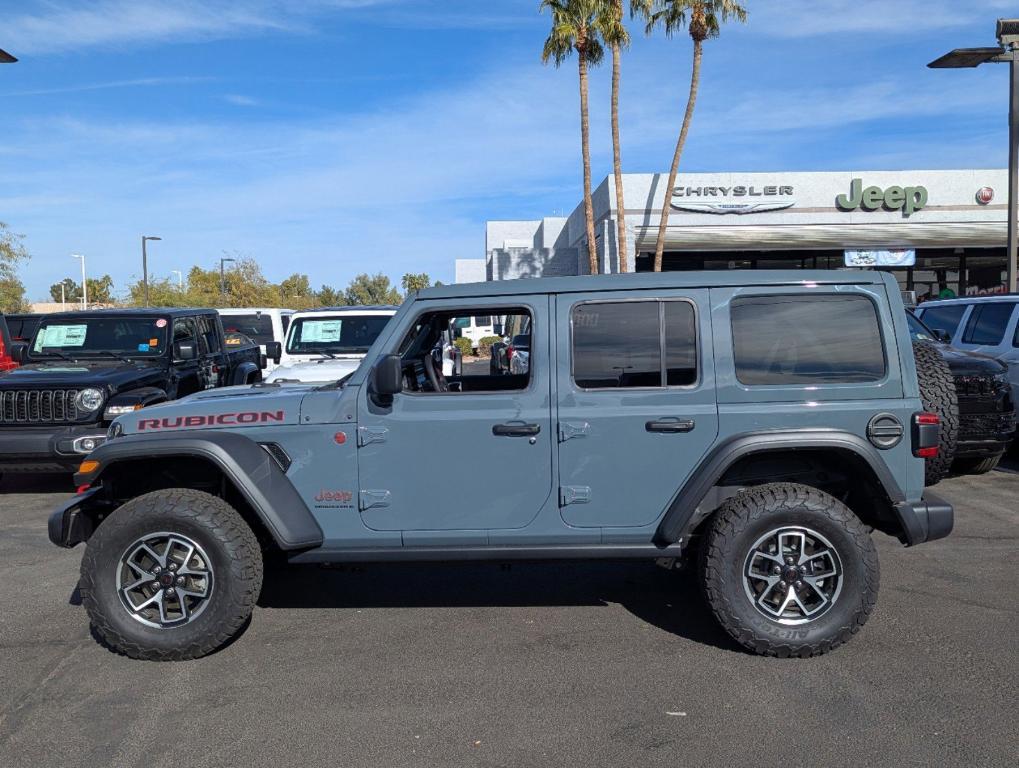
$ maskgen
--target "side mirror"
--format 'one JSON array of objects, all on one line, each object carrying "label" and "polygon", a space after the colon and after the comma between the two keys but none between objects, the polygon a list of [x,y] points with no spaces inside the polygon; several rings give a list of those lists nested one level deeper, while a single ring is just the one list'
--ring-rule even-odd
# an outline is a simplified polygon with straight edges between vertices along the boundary
[{"label": "side mirror", "polygon": [[940,341],[947,344],[951,342],[952,335],[948,331],[944,329],[932,329],[933,332],[936,338]]},{"label": "side mirror", "polygon": [[282,357],[282,343],[277,341],[272,341],[265,344],[266,353],[267,357],[273,360],[274,364],[279,365]]},{"label": "side mirror", "polygon": [[197,358],[197,350],[195,344],[192,342],[180,342],[174,345],[174,355],[177,360],[182,361],[190,361]]},{"label": "side mirror", "polygon": [[391,405],[394,394],[399,394],[403,389],[403,382],[402,361],[400,356],[395,354],[388,354],[380,357],[372,370],[370,392],[376,403],[380,405]]},{"label": "side mirror", "polygon": [[28,355],[28,343],[15,341],[10,344],[10,356],[13,361],[19,364],[23,364],[26,362]]}]

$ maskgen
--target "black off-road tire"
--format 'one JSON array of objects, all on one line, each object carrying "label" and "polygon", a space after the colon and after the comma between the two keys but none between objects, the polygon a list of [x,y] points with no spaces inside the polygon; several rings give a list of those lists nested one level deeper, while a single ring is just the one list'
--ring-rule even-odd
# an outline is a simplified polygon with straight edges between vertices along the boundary
[{"label": "black off-road tire", "polygon": [[[846,506],[832,496],[811,487],[792,483],[775,483],[745,489],[725,502],[713,516],[700,554],[699,575],[706,600],[722,627],[741,645],[758,654],[780,657],[810,657],[828,652],[845,642],[861,629],[875,605],[879,587],[879,565],[876,549],[866,527]],[[754,543],[771,530],[785,526],[806,528],[821,534],[831,543],[840,558],[843,571],[841,589],[827,610],[806,623],[787,625],[765,615],[754,606],[744,589],[745,567]]]},{"label": "black off-road tire", "polygon": [[972,475],[980,475],[988,473],[997,467],[1002,457],[999,455],[991,458],[964,458],[956,459],[952,466],[952,470],[957,474]]},{"label": "black off-road tire", "polygon": [[[263,572],[262,554],[255,534],[238,513],[222,499],[203,492],[187,489],[167,489],[142,495],[122,505],[101,524],[89,540],[81,564],[80,594],[96,634],[112,649],[131,658],[158,661],[194,659],[215,651],[232,638],[249,619],[261,588]],[[116,577],[123,554],[138,539],[152,533],[164,531],[185,536],[200,545],[211,562],[214,579],[207,605],[190,623],[174,627],[151,627],[137,621],[123,604],[117,590]]]},{"label": "black off-road tire", "polygon": [[921,396],[925,410],[938,415],[940,419],[940,435],[938,456],[925,460],[925,486],[934,486],[948,475],[953,463],[959,428],[959,416],[957,395],[953,376],[947,363],[934,345],[924,342],[913,343],[915,362]]}]

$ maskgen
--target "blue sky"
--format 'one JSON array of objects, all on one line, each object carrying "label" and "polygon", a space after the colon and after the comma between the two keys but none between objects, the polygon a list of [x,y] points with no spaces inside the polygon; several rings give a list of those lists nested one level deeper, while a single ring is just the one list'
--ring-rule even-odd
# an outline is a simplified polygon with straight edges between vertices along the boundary
[{"label": "blue sky", "polygon": [[[33,259],[22,273],[31,299],[43,299],[50,284],[77,272],[71,252],[87,254],[90,274],[110,273],[119,289],[140,275],[140,234],[162,235],[150,248],[150,272],[157,277],[196,264],[212,267],[225,250],[255,257],[273,281],[297,271],[341,288],[358,272],[426,272],[451,281],[454,259],[484,256],[484,220],[530,218],[573,209],[581,195],[576,67],[543,67],[538,56],[548,25],[535,0],[453,3],[448,0],[96,0],[2,0],[0,46],[21,59],[0,69],[0,220],[24,235]],[[993,44],[994,18],[1014,11],[1015,0],[747,0],[751,20],[707,45],[700,102],[682,166],[686,171],[989,168],[1007,165],[1007,68],[929,71],[924,64],[952,47]],[[622,117],[624,171],[666,171],[685,103],[691,50],[688,38],[648,38],[634,25],[634,42],[624,59]],[[608,66],[592,78],[593,161],[596,181],[611,172],[608,114]]]}]

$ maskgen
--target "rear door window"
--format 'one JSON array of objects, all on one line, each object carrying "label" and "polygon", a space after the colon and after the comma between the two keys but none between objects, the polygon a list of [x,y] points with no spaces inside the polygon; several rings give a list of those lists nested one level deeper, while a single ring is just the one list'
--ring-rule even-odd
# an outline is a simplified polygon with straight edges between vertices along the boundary
[{"label": "rear door window", "polygon": [[987,302],[974,304],[962,338],[963,343],[978,345],[996,345],[1001,344],[1015,304],[1003,302]]},{"label": "rear door window", "polygon": [[632,301],[628,302],[601,302],[582,304],[575,307],[572,312],[574,377],[578,386],[587,389],[647,387],[659,387],[662,383],[662,356],[660,332],[659,305],[658,301]]},{"label": "rear door window", "polygon": [[886,363],[877,309],[871,300],[863,296],[826,295],[810,296],[773,295],[735,298],[730,306],[735,367],[738,380],[745,385],[791,385],[833,383],[869,383],[881,380],[886,375]]},{"label": "rear door window", "polygon": [[953,305],[935,306],[928,308],[920,307],[920,316],[926,326],[932,329],[945,331],[954,336],[964,314],[969,305],[965,304],[951,304]]}]

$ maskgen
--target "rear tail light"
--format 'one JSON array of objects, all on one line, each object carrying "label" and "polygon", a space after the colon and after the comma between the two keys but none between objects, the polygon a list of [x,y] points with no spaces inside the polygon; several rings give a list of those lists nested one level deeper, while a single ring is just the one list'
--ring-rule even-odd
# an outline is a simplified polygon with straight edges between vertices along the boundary
[{"label": "rear tail light", "polygon": [[937,456],[940,437],[940,419],[937,414],[926,412],[913,414],[913,455],[922,458],[933,458]]}]

